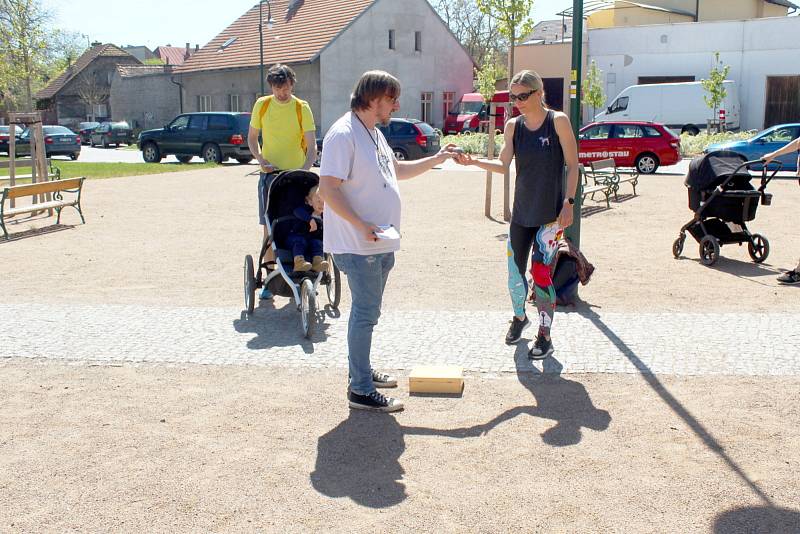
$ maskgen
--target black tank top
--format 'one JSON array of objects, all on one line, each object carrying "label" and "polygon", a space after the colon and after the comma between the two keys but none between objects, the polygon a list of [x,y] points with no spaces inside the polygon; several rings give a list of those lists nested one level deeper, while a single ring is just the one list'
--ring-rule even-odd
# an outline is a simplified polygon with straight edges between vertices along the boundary
[{"label": "black tank top", "polygon": [[540,226],[554,222],[557,218],[564,201],[564,157],[554,123],[554,111],[548,110],[545,119],[539,129],[532,131],[525,124],[525,118],[522,114],[516,120],[513,138],[516,174],[515,191],[511,221],[521,226],[530,227]]}]

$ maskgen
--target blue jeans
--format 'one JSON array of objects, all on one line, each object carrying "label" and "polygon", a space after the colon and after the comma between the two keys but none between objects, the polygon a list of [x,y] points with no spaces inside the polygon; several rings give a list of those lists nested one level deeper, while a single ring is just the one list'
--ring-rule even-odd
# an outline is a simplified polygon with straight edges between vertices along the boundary
[{"label": "blue jeans", "polygon": [[352,300],[348,328],[348,351],[350,382],[350,390],[357,394],[367,395],[375,391],[371,373],[370,353],[373,329],[380,317],[382,298],[388,275],[395,262],[394,252],[367,256],[354,254],[334,254],[334,261],[347,278]]}]

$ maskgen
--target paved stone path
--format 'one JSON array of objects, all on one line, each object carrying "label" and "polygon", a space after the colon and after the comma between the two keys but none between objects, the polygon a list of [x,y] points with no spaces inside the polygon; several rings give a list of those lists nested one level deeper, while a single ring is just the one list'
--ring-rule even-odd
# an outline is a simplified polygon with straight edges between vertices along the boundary
[{"label": "paved stone path", "polygon": [[[302,338],[299,312],[281,300],[281,308],[261,307],[249,319],[239,308],[194,308],[182,307],[0,304],[0,316],[13,321],[14,328],[0,330],[0,358],[24,357],[65,361],[102,362],[194,363],[218,365],[254,365],[300,367],[346,367],[346,315],[337,318],[327,315],[312,340]],[[533,364],[546,372],[654,373],[682,375],[716,374],[743,375],[800,375],[800,314],[750,314],[606,313],[594,312],[557,313],[553,333],[556,346],[555,359]],[[458,364],[470,371],[489,373],[509,372],[532,366],[525,357],[529,343],[510,348],[502,342],[509,321],[506,312],[384,311],[373,342],[374,365],[390,369],[406,369],[428,363]],[[535,326],[526,331],[526,338],[535,337]]]}]

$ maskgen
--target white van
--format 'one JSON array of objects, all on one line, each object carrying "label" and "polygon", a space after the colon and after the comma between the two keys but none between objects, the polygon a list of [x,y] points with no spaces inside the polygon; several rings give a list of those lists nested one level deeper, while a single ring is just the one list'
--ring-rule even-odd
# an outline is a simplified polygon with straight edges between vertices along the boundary
[{"label": "white van", "polygon": [[[662,123],[677,131],[696,134],[707,125],[707,120],[712,118],[713,110],[706,105],[704,98],[707,94],[699,81],[680,83],[648,84],[627,87],[617,96],[607,110],[598,114],[594,121],[603,122],[624,120],[635,121],[649,121]],[[727,80],[723,82],[727,95],[720,107],[726,111],[726,129],[731,130],[739,129],[740,109],[737,89],[735,82]]]}]

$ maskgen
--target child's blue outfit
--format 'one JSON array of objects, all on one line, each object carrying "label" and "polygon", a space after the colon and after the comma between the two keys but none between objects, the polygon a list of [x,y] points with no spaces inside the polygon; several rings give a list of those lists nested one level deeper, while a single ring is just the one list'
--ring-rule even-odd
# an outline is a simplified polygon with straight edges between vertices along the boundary
[{"label": "child's blue outfit", "polygon": [[323,240],[322,221],[321,216],[315,219],[318,228],[313,232],[310,232],[310,222],[312,218],[313,208],[307,204],[294,209],[293,214],[298,220],[294,222],[286,241],[292,252],[293,257],[302,256],[309,260],[316,256],[323,257]]}]

